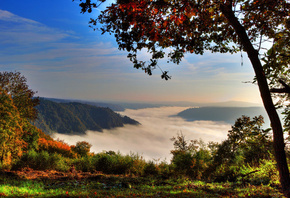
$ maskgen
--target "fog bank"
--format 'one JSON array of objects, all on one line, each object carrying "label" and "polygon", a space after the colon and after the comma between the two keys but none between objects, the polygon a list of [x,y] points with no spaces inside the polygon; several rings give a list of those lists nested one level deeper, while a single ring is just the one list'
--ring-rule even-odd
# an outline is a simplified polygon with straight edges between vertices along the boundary
[{"label": "fog bank", "polygon": [[97,153],[103,151],[119,151],[123,154],[129,154],[130,152],[137,153],[144,157],[147,160],[160,159],[169,161],[172,157],[169,151],[173,149],[173,142],[169,139],[181,132],[185,135],[187,140],[200,139],[204,140],[205,142],[212,141],[219,142],[226,139],[227,131],[231,129],[231,125],[223,122],[201,121],[188,122],[178,117],[169,117],[189,108],[187,107],[162,107],[160,108],[151,108],[134,110],[128,109],[123,112],[118,112],[121,114],[126,115],[136,120],[142,124],[138,126],[126,125],[127,126],[109,130],[105,130],[101,133],[92,131],[87,131],[86,134],[81,136],[77,135],[54,134],[53,138],[58,138],[70,144],[74,144],[78,141],[86,141],[93,145],[92,146],[91,151]]}]

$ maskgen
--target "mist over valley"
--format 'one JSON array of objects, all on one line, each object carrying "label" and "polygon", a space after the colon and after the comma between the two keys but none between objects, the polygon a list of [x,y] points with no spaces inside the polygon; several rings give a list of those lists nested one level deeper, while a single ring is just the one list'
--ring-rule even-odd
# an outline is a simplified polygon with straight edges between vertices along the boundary
[{"label": "mist over valley", "polygon": [[53,135],[54,138],[62,140],[70,144],[74,144],[78,141],[86,141],[92,144],[91,151],[96,153],[104,151],[119,151],[124,154],[137,153],[148,160],[157,159],[169,161],[172,157],[169,151],[173,149],[173,143],[170,139],[178,133],[182,133],[186,138],[188,140],[201,139],[205,142],[213,141],[216,142],[220,142],[227,138],[227,133],[231,128],[231,124],[222,121],[198,120],[190,122],[180,117],[173,116],[189,108],[187,107],[158,107],[159,108],[131,109],[127,109],[124,111],[119,113],[126,115],[133,119],[138,121],[141,125],[125,125],[125,126],[112,129],[106,129],[101,133],[88,130],[85,135],[66,135],[57,133]]},{"label": "mist over valley", "polygon": [[231,101],[220,103],[192,103],[186,102],[164,103],[155,104],[149,103],[119,103],[87,101],[50,98],[41,99],[41,103],[38,108],[39,112],[39,118],[34,124],[48,134],[52,134],[55,139],[63,140],[69,144],[73,145],[80,141],[88,141],[92,146],[91,151],[96,153],[104,151],[118,151],[124,154],[134,153],[143,156],[146,160],[158,159],[170,161],[171,157],[170,150],[173,150],[173,143],[170,139],[178,134],[182,133],[189,140],[201,139],[206,143],[210,141],[219,142],[226,139],[228,130],[230,130],[236,119],[244,115],[251,117],[261,115],[265,115],[263,108],[254,106],[256,104]]}]

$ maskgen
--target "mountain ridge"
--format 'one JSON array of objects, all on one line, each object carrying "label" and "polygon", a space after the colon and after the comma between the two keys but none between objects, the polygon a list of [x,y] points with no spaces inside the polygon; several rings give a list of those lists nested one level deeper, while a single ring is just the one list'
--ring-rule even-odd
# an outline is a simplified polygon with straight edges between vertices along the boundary
[{"label": "mountain ridge", "polygon": [[174,116],[180,117],[188,121],[204,120],[209,121],[222,121],[227,123],[234,124],[235,120],[243,115],[251,117],[262,115],[264,118],[265,123],[268,125],[269,121],[266,113],[264,108],[262,107],[221,107],[217,106],[215,107],[211,107],[207,106],[209,107],[189,108],[180,112]]},{"label": "mountain ridge", "polygon": [[102,132],[103,129],[109,129],[117,127],[122,127],[126,124],[138,125],[140,123],[126,116],[122,116],[109,108],[102,107],[98,107],[88,104],[84,104],[77,102],[59,103],[48,100],[41,98],[40,103],[36,108],[39,112],[37,120],[33,122],[34,125],[42,130],[48,134],[58,133],[71,134],[84,134],[88,130],[97,131]]}]

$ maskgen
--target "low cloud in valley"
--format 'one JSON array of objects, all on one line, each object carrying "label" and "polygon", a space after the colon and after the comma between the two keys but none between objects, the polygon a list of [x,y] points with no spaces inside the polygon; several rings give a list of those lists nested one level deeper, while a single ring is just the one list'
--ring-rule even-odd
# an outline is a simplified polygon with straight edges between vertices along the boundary
[{"label": "low cloud in valley", "polygon": [[160,108],[151,108],[134,110],[128,109],[120,113],[128,116],[140,122],[142,124],[138,126],[127,125],[119,128],[109,130],[105,130],[101,133],[92,131],[87,131],[86,135],[81,136],[73,135],[55,134],[54,137],[63,140],[69,144],[74,144],[78,141],[86,141],[92,144],[91,151],[96,153],[110,150],[119,151],[123,154],[137,153],[142,156],[147,160],[159,159],[169,161],[172,156],[169,151],[173,149],[173,142],[169,139],[181,132],[185,135],[187,140],[201,139],[205,142],[212,141],[219,142],[227,138],[227,132],[231,127],[231,125],[223,122],[201,121],[188,122],[178,117],[171,117],[186,109],[185,107],[162,107]]}]

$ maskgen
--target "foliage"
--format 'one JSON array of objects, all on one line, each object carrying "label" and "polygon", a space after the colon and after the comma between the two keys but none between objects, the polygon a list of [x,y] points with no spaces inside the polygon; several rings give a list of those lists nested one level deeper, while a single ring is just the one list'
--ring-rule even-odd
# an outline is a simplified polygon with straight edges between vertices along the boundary
[{"label": "foliage", "polygon": [[86,157],[81,157],[71,160],[71,164],[74,165],[75,169],[80,171],[87,172],[91,172],[95,170],[94,163],[94,159],[93,157],[85,156]]},{"label": "foliage", "polygon": [[[109,174],[126,174],[130,173],[130,170],[133,169],[133,164],[134,158],[130,157],[129,155],[123,156],[120,153],[114,154],[99,153],[94,156],[94,162],[95,170],[103,172]],[[135,167],[135,171],[137,172],[136,169]]]},{"label": "foliage", "polygon": [[84,134],[87,130],[100,131],[104,129],[108,129],[116,127],[121,127],[125,124],[132,124],[136,125],[140,123],[128,117],[124,117],[116,113],[108,108],[98,107],[91,105],[74,102],[66,103],[59,103],[43,99],[40,99],[40,104],[36,107],[39,113],[38,119],[33,122],[34,125],[42,130],[48,134],[51,134],[55,132],[67,134],[76,133],[80,134]]},{"label": "foliage", "polygon": [[277,171],[275,162],[271,159],[269,160],[263,159],[262,161],[261,159],[259,166],[257,167],[247,165],[243,165],[241,168],[241,178],[244,183],[249,183],[255,185],[262,185],[260,184],[267,185],[278,185],[279,183],[279,176]]},{"label": "foliage", "polygon": [[44,138],[39,138],[38,143],[39,151],[46,151],[50,153],[56,153],[60,154],[65,157],[71,157],[69,158],[76,157],[76,155],[70,146],[62,141],[50,140],[48,140]]},{"label": "foliage", "polygon": [[289,75],[290,69],[289,70],[290,54],[290,44],[289,40],[290,32],[290,22],[288,18],[283,21],[285,27],[279,31],[276,35],[274,39],[273,46],[265,53],[265,57],[262,59],[264,63],[263,67],[266,76],[269,81],[269,85],[271,89],[272,94],[276,99],[277,102],[276,105],[278,108],[282,108],[283,114],[284,114],[285,130],[289,132],[290,126],[289,117],[290,119],[290,113],[288,101],[289,101],[290,87]]},{"label": "foliage", "polygon": [[40,135],[40,134],[44,133],[42,131],[34,126],[29,122],[26,120],[22,120],[22,124],[21,122],[23,133],[21,139],[26,143],[26,147],[24,149],[25,151],[30,150],[37,150],[38,148],[38,142]]},{"label": "foliage", "polygon": [[146,163],[145,168],[144,166],[143,174],[147,176],[155,176],[159,174],[159,171],[157,165],[152,161],[148,161],[150,162]]},{"label": "foliage", "polygon": [[50,153],[46,151],[43,151],[37,152],[33,150],[29,150],[28,152],[24,153],[20,160],[17,161],[14,166],[13,169],[22,169],[26,167],[31,168],[37,170],[50,170],[67,171],[69,168],[68,160],[59,154],[55,153]]},{"label": "foliage", "polygon": [[251,120],[248,116],[243,116],[237,120],[228,133],[228,139],[224,140],[221,144],[215,146],[213,154],[213,161],[208,171],[213,177],[217,177],[219,181],[221,179],[224,181],[228,179],[231,180],[236,180],[239,172],[242,165],[247,164],[255,166],[259,165],[261,160],[270,159],[273,153],[272,140],[268,135],[270,130],[265,130],[261,128],[263,121],[263,116],[255,117]]},{"label": "foliage", "polygon": [[[146,0],[138,1],[134,0],[130,1],[123,1],[119,0],[109,6],[95,19],[91,19],[90,24],[95,29],[99,29],[98,23],[102,25],[100,29],[103,33],[107,32],[115,35],[118,44],[120,49],[130,52],[128,57],[134,64],[134,68],[141,68],[150,75],[152,74],[152,69],[156,68],[158,60],[166,57],[164,49],[170,48],[168,55],[169,60],[175,63],[179,63],[186,52],[198,54],[202,54],[207,50],[224,53],[228,52],[232,53],[238,51],[241,41],[237,32],[229,23],[228,18],[225,13],[226,7],[230,7],[234,17],[239,15],[239,19],[249,38],[253,42],[259,40],[261,35],[271,38],[276,37],[276,32],[285,27],[284,17],[289,16],[289,4],[285,1],[224,1],[220,0],[212,1],[208,0],[196,1],[156,1]],[[89,0],[80,4],[83,13],[92,11],[99,4],[94,2],[106,2],[98,0]],[[137,51],[147,47],[152,56],[148,64],[143,61],[138,61],[137,56]],[[169,79],[166,71],[161,73],[163,78]]]},{"label": "foliage", "polygon": [[174,167],[174,170],[179,174],[184,174],[191,177],[198,179],[201,179],[203,173],[208,166],[208,165],[211,161],[212,158],[209,150],[203,142],[202,140],[191,140],[189,144],[188,143],[185,139],[185,137],[182,133],[177,135],[177,137],[174,137],[170,140],[174,141],[174,148],[176,148],[170,152],[174,155],[171,161],[171,162]]},{"label": "foliage", "polygon": [[26,85],[27,79],[19,72],[9,72],[3,71],[5,72],[0,72],[0,87],[8,93],[13,98],[13,102],[20,114],[20,117],[23,118],[31,120],[35,120],[37,116],[37,112],[35,108],[34,107],[39,104],[39,99],[33,96],[37,92],[35,92],[29,89],[27,83]]},{"label": "foliage", "polygon": [[90,149],[92,145],[85,141],[80,141],[78,142],[77,142],[75,146],[72,146],[72,150],[79,155],[79,156],[84,157],[88,156],[90,152]]},{"label": "foliage", "polygon": [[37,112],[34,107],[38,104],[38,98],[33,97],[35,93],[29,89],[26,83],[26,78],[18,72],[0,72],[0,110],[1,114],[0,119],[0,141],[1,143],[0,156],[1,163],[10,164],[15,158],[15,160],[21,156],[23,152],[25,152],[31,149],[37,149],[38,145],[37,143],[39,136],[42,132],[31,124],[29,121],[34,120],[36,117]]},{"label": "foliage", "polygon": [[14,105],[13,101],[10,95],[6,94],[8,93],[0,87],[0,160],[1,164],[5,164],[9,165],[12,161],[12,160],[21,156],[22,154],[22,148],[27,145],[24,142],[21,138],[23,131],[21,124],[20,114],[18,110]]},{"label": "foliage", "polygon": [[250,117],[244,116],[237,119],[232,129],[228,133],[228,139],[232,147],[231,149],[234,154],[237,150],[241,150],[245,158],[244,163],[258,163],[260,159],[264,159],[269,158],[269,153],[273,150],[272,145],[272,141],[269,135],[270,129],[265,129],[267,130],[262,129],[262,125],[264,122],[262,116],[254,117],[251,121]]}]

